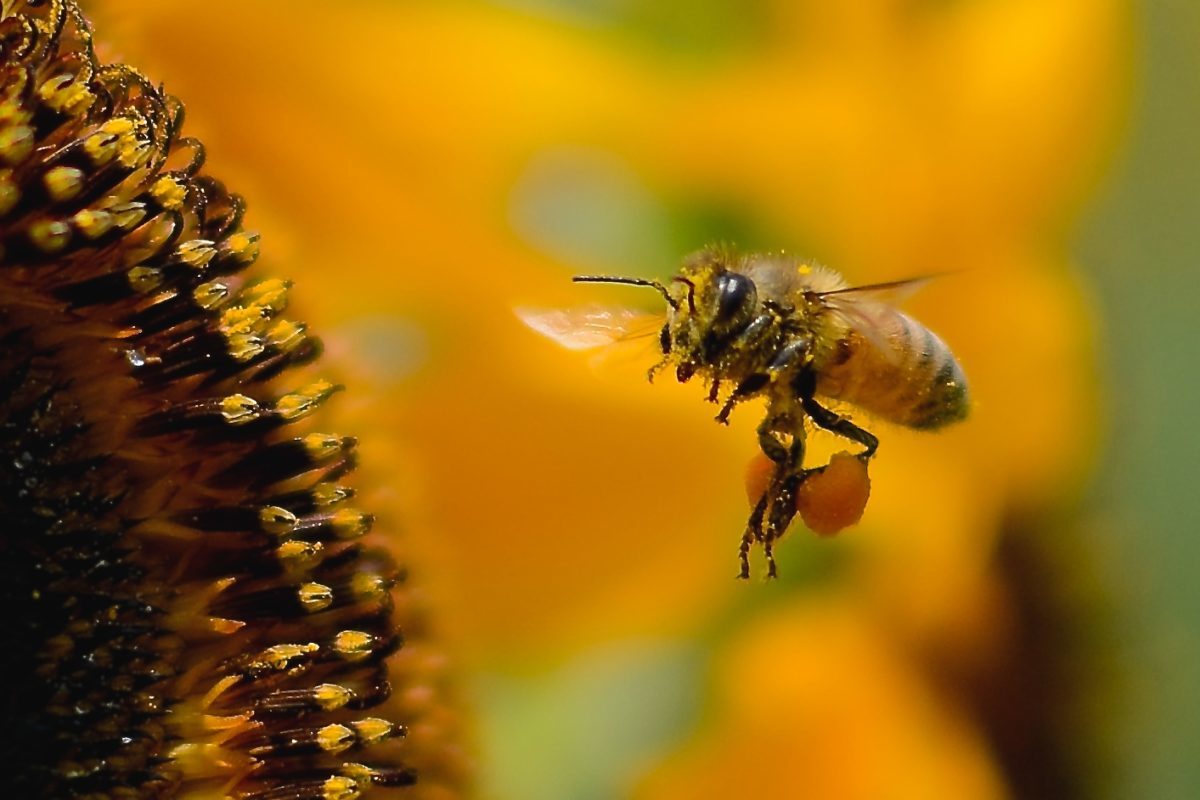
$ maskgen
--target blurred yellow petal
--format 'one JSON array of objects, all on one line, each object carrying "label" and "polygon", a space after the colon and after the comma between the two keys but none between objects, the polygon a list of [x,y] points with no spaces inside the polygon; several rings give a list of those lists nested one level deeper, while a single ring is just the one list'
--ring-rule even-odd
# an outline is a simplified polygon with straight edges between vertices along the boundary
[{"label": "blurred yellow petal", "polygon": [[827,800],[917,800],[940,797],[968,800],[997,800],[1008,796],[990,758],[987,747],[964,714],[924,682],[920,670],[887,644],[887,636],[840,607],[839,597],[824,597],[786,608],[755,622],[733,642],[715,673],[715,703],[705,734],[649,776],[634,795],[641,800],[701,800],[705,798],[750,797],[762,798],[811,797]]},{"label": "blurred yellow petal", "polygon": [[[644,363],[600,372],[521,327],[511,309],[610,301],[650,309],[655,299],[567,283],[572,271],[666,274],[675,266],[624,255],[701,246],[670,226],[710,236],[693,207],[748,220],[757,246],[801,247],[861,282],[956,270],[912,300],[911,312],[950,343],[970,378],[975,404],[969,422],[936,436],[877,426],[882,442],[863,523],[827,543],[793,530],[792,552],[839,560],[838,592],[790,606],[733,642],[705,639],[721,656],[719,722],[642,787],[646,797],[769,796],[779,786],[817,797],[1003,797],[983,739],[908,653],[917,650],[984,660],[1009,645],[1007,617],[993,571],[998,536],[1008,516],[1063,507],[1076,497],[1093,459],[1099,414],[1090,301],[1066,254],[1070,227],[1112,147],[1128,99],[1129,7],[1123,0],[928,3],[920,0],[757,3],[762,36],[738,49],[681,62],[661,48],[634,45],[617,23],[589,28],[513,3],[148,2],[101,4],[108,30],[188,102],[189,123],[252,201],[249,219],[266,234],[268,258],[299,279],[295,299],[323,332],[355,397],[333,407],[347,426],[363,431],[364,469],[399,519],[472,663],[497,669],[570,659],[600,642],[640,636],[692,637],[721,619],[744,620],[777,590],[732,581],[745,511],[741,472],[755,450],[756,409],[742,409],[728,430],[715,425],[697,387],[644,383]],[[576,157],[582,168],[637,191],[608,198],[565,168],[553,193],[540,196],[542,171]],[[648,219],[653,246],[608,245],[622,215]],[[567,222],[579,222],[594,237],[560,252]],[[845,448],[828,437],[816,437],[820,452]],[[803,580],[778,592],[810,592]]]}]

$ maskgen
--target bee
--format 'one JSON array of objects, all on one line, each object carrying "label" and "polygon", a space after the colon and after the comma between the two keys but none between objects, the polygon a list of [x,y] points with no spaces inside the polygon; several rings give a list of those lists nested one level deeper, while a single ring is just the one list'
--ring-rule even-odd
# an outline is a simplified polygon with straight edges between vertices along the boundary
[{"label": "bee", "polygon": [[[742,254],[725,247],[709,247],[687,258],[678,273],[666,283],[635,277],[577,275],[574,282],[624,284],[655,289],[666,303],[665,318],[655,318],[663,358],[650,369],[650,378],[673,365],[676,380],[685,383],[697,376],[709,385],[708,400],[721,406],[715,420],[726,425],[734,408],[747,401],[765,398],[766,414],[757,428],[758,445],[774,466],[768,487],[754,505],[739,546],[740,579],[749,577],[749,554],[754,543],[762,546],[770,578],[777,574],[772,547],[796,516],[796,491],[803,481],[825,467],[804,468],[806,423],[831,432],[862,447],[855,455],[865,465],[876,453],[880,442],[875,435],[827,406],[828,401],[850,404],[880,419],[918,430],[935,430],[966,418],[969,406],[967,383],[961,366],[945,343],[926,327],[893,306],[926,279],[850,287],[833,269],[780,254]],[[586,349],[628,338],[646,325],[646,315],[624,309],[587,309],[523,313],[527,325],[571,349]]]}]

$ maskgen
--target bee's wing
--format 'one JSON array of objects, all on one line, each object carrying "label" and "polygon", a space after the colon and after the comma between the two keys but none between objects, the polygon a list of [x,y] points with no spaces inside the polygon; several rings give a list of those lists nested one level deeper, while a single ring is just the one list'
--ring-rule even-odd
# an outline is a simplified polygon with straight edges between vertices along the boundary
[{"label": "bee's wing", "polygon": [[568,349],[575,350],[587,350],[656,334],[665,320],[662,315],[620,307],[594,306],[583,306],[566,309],[544,309],[516,308],[515,312],[520,320],[530,328]]},{"label": "bee's wing", "polygon": [[877,351],[890,361],[898,364],[906,353],[899,341],[904,334],[904,316],[894,306],[911,296],[937,275],[932,275],[911,279],[851,287],[824,292],[819,295],[829,309],[840,317],[850,328],[861,336]]},{"label": "bee's wing", "polygon": [[939,273],[914,278],[873,284],[847,287],[819,293],[820,297],[824,299],[832,306],[841,303],[855,304],[862,303],[875,303],[887,305],[898,305],[910,297],[934,279],[943,275]]}]

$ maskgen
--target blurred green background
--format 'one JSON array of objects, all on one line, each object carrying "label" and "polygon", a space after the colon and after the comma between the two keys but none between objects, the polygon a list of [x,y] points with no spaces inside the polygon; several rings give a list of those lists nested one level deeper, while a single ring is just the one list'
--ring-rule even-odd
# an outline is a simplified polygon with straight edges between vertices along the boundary
[{"label": "blurred green background", "polygon": [[1138,4],[1136,83],[1128,130],[1116,164],[1082,223],[1076,247],[1080,264],[1093,283],[1101,313],[1101,355],[1109,412],[1100,472],[1084,511],[1093,521],[1108,580],[1118,594],[1120,646],[1131,685],[1120,778],[1113,797],[1180,798],[1200,795],[1200,581],[1200,494],[1195,487],[1200,468],[1200,158],[1200,4],[1174,0],[1142,0]]}]

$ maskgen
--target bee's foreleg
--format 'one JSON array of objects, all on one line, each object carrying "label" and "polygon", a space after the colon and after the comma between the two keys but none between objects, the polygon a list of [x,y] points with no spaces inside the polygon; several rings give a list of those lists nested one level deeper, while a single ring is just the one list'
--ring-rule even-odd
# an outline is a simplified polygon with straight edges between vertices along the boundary
[{"label": "bee's foreleg", "polygon": [[726,401],[715,420],[722,424],[728,424],[729,415],[738,403],[752,396],[764,387],[770,381],[770,376],[765,373],[757,373],[751,375],[739,383]]},{"label": "bee's foreleg", "polygon": [[769,537],[764,539],[763,547],[764,557],[767,564],[767,575],[768,579],[773,579],[777,578],[777,568],[773,553],[774,537]]},{"label": "bee's foreleg", "polygon": [[671,360],[669,356],[666,356],[650,367],[647,373],[647,378],[649,383],[653,383],[657,374],[670,364]]},{"label": "bee's foreleg", "polygon": [[719,397],[720,385],[720,377],[713,377],[712,382],[707,400],[711,403],[716,403]]},{"label": "bee's foreleg", "polygon": [[876,436],[822,406],[810,396],[801,395],[801,400],[804,411],[813,421],[818,426],[864,446],[864,451],[859,454],[859,458],[865,461],[873,456],[878,447],[878,440]]}]

